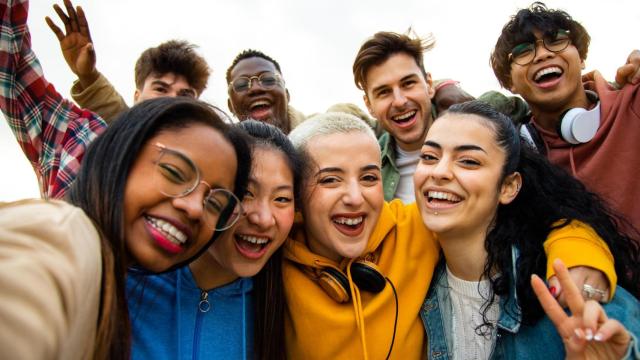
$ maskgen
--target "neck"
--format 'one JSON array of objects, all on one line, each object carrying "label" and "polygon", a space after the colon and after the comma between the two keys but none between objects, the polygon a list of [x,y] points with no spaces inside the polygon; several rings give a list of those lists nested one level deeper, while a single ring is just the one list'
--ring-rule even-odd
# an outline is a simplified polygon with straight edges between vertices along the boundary
[{"label": "neck", "polygon": [[458,278],[468,281],[477,281],[481,280],[487,258],[487,254],[484,245],[486,237],[486,230],[472,234],[438,234],[438,239],[444,254],[447,265],[452,274]]},{"label": "neck", "polygon": [[216,288],[229,283],[237,279],[237,275],[228,270],[223,268],[210,253],[206,251],[189,265],[195,280],[198,287],[205,290]]},{"label": "neck", "polygon": [[551,131],[555,131],[557,125],[561,119],[561,115],[567,110],[574,108],[580,108],[589,109],[592,105],[588,98],[585,91],[579,91],[572,99],[562,104],[555,106],[551,106],[548,104],[537,104],[531,103],[529,104],[532,115],[538,125],[547,130]]}]

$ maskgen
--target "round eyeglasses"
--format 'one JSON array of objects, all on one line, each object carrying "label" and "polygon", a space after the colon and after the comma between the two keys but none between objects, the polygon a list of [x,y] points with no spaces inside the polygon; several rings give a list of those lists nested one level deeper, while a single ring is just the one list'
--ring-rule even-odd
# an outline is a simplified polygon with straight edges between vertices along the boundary
[{"label": "round eyeglasses", "polygon": [[257,80],[260,87],[264,89],[271,89],[282,84],[282,80],[279,74],[271,73],[271,72],[267,72],[259,75],[250,77],[244,76],[239,77],[231,82],[229,86],[235,93],[243,93],[247,91],[251,88],[253,79]]},{"label": "round eyeglasses", "polygon": [[183,197],[193,192],[200,184],[204,184],[209,190],[203,201],[203,220],[207,226],[217,231],[225,230],[234,225],[244,212],[240,201],[233,192],[223,188],[213,188],[208,183],[201,179],[200,171],[191,159],[182,153],[168,148],[159,142],[153,145],[159,150],[160,154],[155,163],[154,181],[156,186],[161,193],[170,197]]},{"label": "round eyeglasses", "polygon": [[544,36],[543,39],[537,39],[533,42],[526,42],[516,45],[508,55],[509,60],[519,65],[524,66],[532,63],[536,56],[537,47],[539,43],[542,43],[545,49],[554,53],[559,53],[565,50],[571,42],[569,35],[569,31],[565,30],[558,30],[554,36]]}]

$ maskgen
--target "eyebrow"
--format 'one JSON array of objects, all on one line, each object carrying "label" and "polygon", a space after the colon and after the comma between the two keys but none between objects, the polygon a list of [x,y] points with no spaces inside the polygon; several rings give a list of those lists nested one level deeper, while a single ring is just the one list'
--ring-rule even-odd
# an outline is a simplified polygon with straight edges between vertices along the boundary
[{"label": "eyebrow", "polygon": [[[479,151],[483,152],[486,154],[488,153],[481,147],[476,145],[466,144],[464,145],[460,145],[455,147],[454,150],[458,152],[465,151]],[[441,145],[435,142],[431,141],[425,141],[424,145],[436,148],[440,150],[443,149]]]},{"label": "eyebrow", "polygon": [[[346,172],[341,168],[337,167],[328,167],[326,168],[320,169],[317,173],[317,175],[324,173],[331,172],[335,172],[342,173]],[[381,171],[379,166],[374,164],[369,164],[371,165],[366,165],[360,168],[361,171],[369,171],[374,170]]]},{"label": "eyebrow", "polygon": [[[376,93],[378,91],[387,87],[390,87],[386,84],[384,84],[376,87],[371,90],[372,93]],[[400,82],[402,82],[414,77],[417,77],[418,75],[414,73],[407,75],[400,79]]]}]

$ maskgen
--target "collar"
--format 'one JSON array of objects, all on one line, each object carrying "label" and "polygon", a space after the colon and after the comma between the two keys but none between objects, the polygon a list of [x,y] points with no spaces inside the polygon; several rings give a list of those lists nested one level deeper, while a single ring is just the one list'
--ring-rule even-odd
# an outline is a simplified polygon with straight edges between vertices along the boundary
[{"label": "collar", "polygon": [[383,133],[378,140],[381,150],[381,163],[383,167],[388,163],[392,165],[393,168],[397,168],[395,162],[396,157],[395,144],[395,139],[387,132]]}]

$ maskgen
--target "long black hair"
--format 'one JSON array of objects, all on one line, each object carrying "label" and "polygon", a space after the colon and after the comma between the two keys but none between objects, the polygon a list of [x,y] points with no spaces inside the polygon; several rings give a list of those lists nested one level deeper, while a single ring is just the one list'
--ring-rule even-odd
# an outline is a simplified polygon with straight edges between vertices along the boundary
[{"label": "long black hair", "polygon": [[110,127],[89,146],[83,160],[83,164],[77,177],[67,196],[69,202],[81,208],[93,221],[102,234],[103,266],[103,282],[101,311],[98,333],[103,339],[98,338],[98,345],[102,341],[104,346],[97,355],[107,358],[129,358],[130,346],[130,328],[127,303],[124,290],[127,258],[124,227],[124,200],[125,188],[131,167],[147,141],[160,131],[186,127],[195,123],[209,126],[219,131],[234,147],[237,159],[237,167],[234,191],[240,198],[245,194],[251,164],[250,150],[244,136],[235,129],[224,123],[216,111],[205,103],[187,98],[172,98],[166,97],[145,101],[122,113]]},{"label": "long black hair", "polygon": [[[270,359],[285,359],[284,325],[285,299],[282,273],[283,251],[281,246],[269,259],[260,272],[254,276],[255,326],[254,357],[261,360]],[[303,165],[292,144],[285,134],[275,126],[266,123],[253,120],[242,121],[238,126],[247,132],[252,139],[252,145],[254,149],[259,148],[273,149],[280,152],[285,156],[289,168],[293,175],[295,204],[299,203]]]},{"label": "long black hair", "polygon": [[[544,313],[530,285],[530,278],[533,273],[545,278],[547,259],[542,245],[551,231],[564,226],[574,219],[590,225],[608,246],[615,260],[615,269],[618,276],[618,284],[638,298],[640,294],[640,247],[634,238],[638,238],[638,231],[626,235],[620,229],[632,228],[626,220],[614,213],[599,196],[587,190],[581,182],[562,169],[554,165],[529,147],[525,141],[521,140],[511,119],[478,100],[452,106],[448,111],[457,114],[471,114],[479,116],[494,130],[496,142],[505,152],[506,158],[498,188],[508,175],[518,171],[522,178],[522,186],[517,196],[510,204],[499,204],[493,225],[489,230],[485,242],[487,257],[482,278],[490,279],[492,292],[483,307],[485,325],[489,324],[485,312],[495,299],[495,295],[508,296],[512,272],[517,272],[516,287],[518,304],[523,323],[533,323],[542,317]],[[520,250],[515,270],[512,264],[512,246]]]}]

